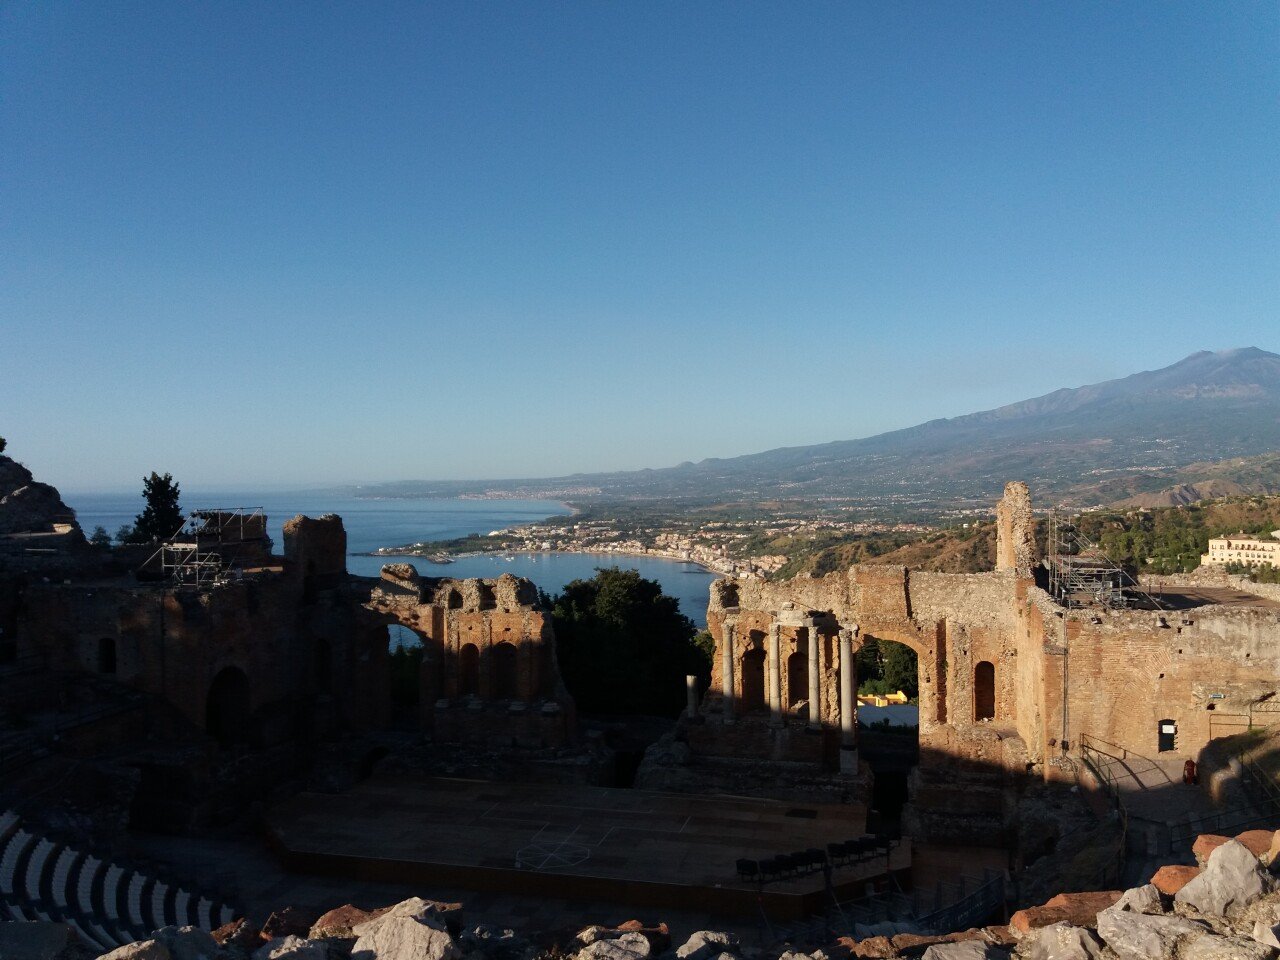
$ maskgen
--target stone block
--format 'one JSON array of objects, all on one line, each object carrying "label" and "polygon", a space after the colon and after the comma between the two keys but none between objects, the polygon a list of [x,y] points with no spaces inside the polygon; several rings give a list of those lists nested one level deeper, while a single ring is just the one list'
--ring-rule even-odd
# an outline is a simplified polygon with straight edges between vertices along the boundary
[{"label": "stone block", "polygon": [[1203,871],[1184,886],[1175,896],[1175,902],[1192,907],[1202,914],[1227,917],[1233,916],[1254,901],[1275,889],[1276,881],[1262,865],[1257,856],[1237,840],[1230,840],[1213,850]]},{"label": "stone block", "polygon": [[1151,878],[1151,882],[1163,895],[1174,896],[1188,882],[1200,874],[1201,868],[1196,866],[1171,864],[1163,866],[1156,871]]},{"label": "stone block", "polygon": [[1014,913],[1010,920],[1009,927],[1015,937],[1021,937],[1032,930],[1052,924],[1062,922],[1078,926],[1094,926],[1099,912],[1112,906],[1123,896],[1122,891],[1100,891],[1079,893],[1059,894],[1039,907],[1025,908]]}]

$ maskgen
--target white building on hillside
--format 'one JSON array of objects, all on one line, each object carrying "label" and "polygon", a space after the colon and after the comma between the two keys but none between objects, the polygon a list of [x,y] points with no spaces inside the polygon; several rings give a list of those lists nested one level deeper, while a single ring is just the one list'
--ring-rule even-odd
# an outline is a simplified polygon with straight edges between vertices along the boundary
[{"label": "white building on hillside", "polygon": [[1202,556],[1201,565],[1213,565],[1224,566],[1231,563],[1238,563],[1254,566],[1263,564],[1280,567],[1280,531],[1274,531],[1271,539],[1263,539],[1242,533],[1235,535],[1210,539],[1208,553]]}]

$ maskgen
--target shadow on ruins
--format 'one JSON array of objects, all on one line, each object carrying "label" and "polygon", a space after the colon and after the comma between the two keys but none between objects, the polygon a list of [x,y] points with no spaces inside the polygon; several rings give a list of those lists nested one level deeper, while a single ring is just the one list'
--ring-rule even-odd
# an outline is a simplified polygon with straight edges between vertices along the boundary
[{"label": "shadow on ruins", "polygon": [[[0,456],[0,764],[5,772],[0,879],[9,916],[58,916],[106,947],[172,922],[209,926],[276,907],[283,889],[314,910],[401,890],[444,898],[484,894],[608,904],[620,916],[634,906],[738,917],[769,928],[817,917],[834,928],[887,920],[974,924],[1055,890],[1113,887],[1155,859],[1181,856],[1196,834],[1275,822],[1276,807],[1255,781],[1276,756],[1240,754],[1275,718],[1280,598],[1240,584],[1181,577],[1148,584],[1160,607],[1065,605],[1051,594],[1035,549],[1026,487],[1011,483],[998,507],[998,569],[984,574],[940,574],[872,564],[796,580],[722,579],[713,584],[707,623],[716,643],[711,685],[643,756],[632,789],[618,789],[615,746],[580,721],[559,672],[552,626],[529,581],[424,579],[408,564],[389,564],[378,579],[348,575],[344,527],[337,516],[288,520],[279,556],[259,520],[214,510],[199,515],[172,554],[90,548],[58,494]],[[918,658],[919,737],[859,729],[856,650],[870,638],[907,645]],[[414,715],[393,723],[388,628],[408,629],[421,642]],[[1182,782],[1186,760],[1197,762],[1200,786]],[[903,809],[889,809],[896,777]]]}]

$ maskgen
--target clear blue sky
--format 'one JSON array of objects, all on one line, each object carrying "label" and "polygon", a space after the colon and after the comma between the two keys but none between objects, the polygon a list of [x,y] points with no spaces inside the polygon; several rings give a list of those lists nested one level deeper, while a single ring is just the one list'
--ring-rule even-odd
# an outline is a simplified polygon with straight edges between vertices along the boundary
[{"label": "clear blue sky", "polygon": [[135,488],[150,469],[170,470],[190,489],[420,478],[511,477],[648,466],[870,434],[1167,364],[1197,349],[1280,345],[1279,11],[1269,3],[644,3],[5,3],[0,15],[0,424],[13,456],[68,490]]}]

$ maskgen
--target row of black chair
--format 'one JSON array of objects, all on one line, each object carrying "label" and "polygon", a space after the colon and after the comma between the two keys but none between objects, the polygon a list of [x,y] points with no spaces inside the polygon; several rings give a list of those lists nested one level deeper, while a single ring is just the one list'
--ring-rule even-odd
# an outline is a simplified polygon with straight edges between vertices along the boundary
[{"label": "row of black chair", "polygon": [[874,837],[864,837],[847,841],[828,844],[826,851],[815,848],[759,860],[741,859],[736,861],[738,876],[743,882],[766,883],[813,874],[830,868],[847,866],[885,855],[892,849],[893,841]]}]

